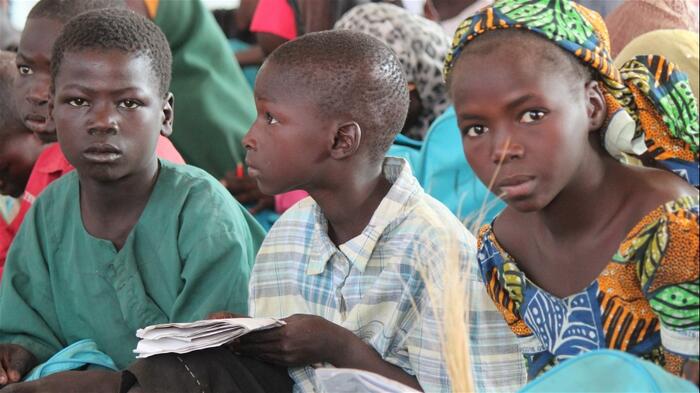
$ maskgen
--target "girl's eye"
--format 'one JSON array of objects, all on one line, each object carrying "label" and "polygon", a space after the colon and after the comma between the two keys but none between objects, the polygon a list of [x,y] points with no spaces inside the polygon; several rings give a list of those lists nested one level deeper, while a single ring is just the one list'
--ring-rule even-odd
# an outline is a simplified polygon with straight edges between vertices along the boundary
[{"label": "girl's eye", "polygon": [[120,107],[128,109],[135,109],[141,106],[142,105],[138,102],[134,100],[124,100],[119,103],[119,105]]},{"label": "girl's eye", "polygon": [[545,112],[544,112],[540,110],[530,110],[526,112],[525,112],[522,117],[521,116],[520,122],[525,123],[530,123],[535,122],[540,120],[545,116]]},{"label": "girl's eye", "polygon": [[266,112],[265,114],[267,123],[270,125],[273,125],[279,123],[279,121],[272,116],[269,112]]},{"label": "girl's eye", "polygon": [[32,71],[31,67],[24,65],[19,65],[17,68],[20,75],[29,75],[33,74],[33,69]]},{"label": "girl's eye", "polygon": [[87,101],[81,98],[73,98],[69,100],[68,99],[68,104],[75,107],[81,107],[86,106],[88,105]]},{"label": "girl's eye", "polygon": [[467,127],[463,129],[463,134],[466,135],[470,137],[476,137],[488,132],[488,128],[482,125],[473,125]]}]

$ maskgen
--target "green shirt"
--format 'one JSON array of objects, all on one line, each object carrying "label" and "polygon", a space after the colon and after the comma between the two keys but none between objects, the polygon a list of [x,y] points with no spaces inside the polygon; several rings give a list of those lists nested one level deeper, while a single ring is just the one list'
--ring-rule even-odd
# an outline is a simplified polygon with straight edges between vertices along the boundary
[{"label": "green shirt", "polygon": [[151,324],[190,321],[204,318],[210,312],[223,309],[246,314],[249,277],[257,251],[264,236],[262,229],[216,180],[198,168],[161,161],[160,172],[149,201],[121,250],[117,251],[110,241],[96,238],[87,233],[82,223],[79,202],[79,181],[75,170],[53,183],[43,192],[27,215],[10,250],[0,290],[0,343],[16,343],[28,349],[42,362],[69,344],[87,338],[95,340],[100,350],[112,357],[118,367],[124,368],[133,361],[137,329]]},{"label": "green shirt", "polygon": [[245,160],[245,151],[241,143],[242,139],[255,119],[256,111],[252,92],[238,64],[231,53],[224,35],[211,13],[197,0],[160,0],[154,21],[168,38],[173,56],[171,89],[175,98],[175,113],[174,132],[170,138],[187,163],[202,168],[217,178],[222,178],[227,170],[235,170],[237,164]]}]

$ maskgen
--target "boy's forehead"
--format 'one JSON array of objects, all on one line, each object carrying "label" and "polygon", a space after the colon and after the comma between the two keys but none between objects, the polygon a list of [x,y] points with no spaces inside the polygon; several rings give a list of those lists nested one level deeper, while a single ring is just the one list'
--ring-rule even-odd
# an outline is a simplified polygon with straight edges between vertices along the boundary
[{"label": "boy's forehead", "polygon": [[58,84],[65,84],[92,78],[106,78],[106,81],[115,83],[119,80],[128,79],[138,81],[139,87],[144,88],[145,83],[154,89],[158,89],[158,80],[150,64],[150,60],[147,56],[136,53],[132,53],[116,49],[109,49],[87,48],[82,50],[71,50],[64,52],[62,61],[54,82]]},{"label": "boy's forehead", "polygon": [[19,55],[25,58],[34,58],[50,60],[53,45],[60,34],[64,24],[56,19],[44,18],[29,18],[22,33],[18,50]]}]

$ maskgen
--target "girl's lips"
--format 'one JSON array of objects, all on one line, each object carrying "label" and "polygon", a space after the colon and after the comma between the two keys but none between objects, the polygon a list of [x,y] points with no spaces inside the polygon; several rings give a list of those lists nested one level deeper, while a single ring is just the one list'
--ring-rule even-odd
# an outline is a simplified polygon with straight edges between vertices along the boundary
[{"label": "girl's lips", "polygon": [[519,175],[509,177],[499,182],[496,188],[500,194],[504,194],[503,197],[507,199],[519,199],[531,194],[534,190],[535,185],[534,178],[530,176]]}]

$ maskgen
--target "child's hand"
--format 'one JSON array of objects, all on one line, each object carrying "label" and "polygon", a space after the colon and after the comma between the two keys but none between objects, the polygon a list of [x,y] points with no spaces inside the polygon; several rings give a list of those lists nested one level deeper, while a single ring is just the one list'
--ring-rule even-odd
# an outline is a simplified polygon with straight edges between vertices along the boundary
[{"label": "child's hand", "polygon": [[56,393],[75,392],[88,393],[117,392],[121,384],[121,373],[109,371],[100,371],[93,370],[89,371],[73,371],[61,372],[30,382],[26,382],[14,384],[2,390],[3,393]]},{"label": "child's hand", "polygon": [[228,171],[225,176],[220,182],[224,185],[239,203],[246,205],[253,205],[248,209],[253,215],[265,209],[274,209],[274,197],[263,194],[258,188],[257,183],[254,179],[246,175],[237,174],[232,171]]},{"label": "child's hand", "polygon": [[234,313],[227,311],[216,311],[218,312],[213,312],[207,315],[206,319],[208,320],[213,319],[218,319],[239,318],[249,318],[249,316]]},{"label": "child's hand", "polygon": [[20,381],[23,376],[35,366],[36,366],[38,362],[34,355],[22,346],[13,344],[0,344],[0,387]]},{"label": "child's hand", "polygon": [[682,376],[686,379],[692,382],[697,386],[700,384],[700,366],[699,362],[691,360],[687,360],[684,365],[682,372]]},{"label": "child's hand", "polygon": [[272,363],[288,367],[303,366],[321,362],[328,362],[333,363],[334,357],[339,355],[343,352],[342,347],[350,337],[356,338],[351,332],[319,316],[300,314],[296,314],[282,320],[286,322],[284,326],[263,331],[250,333],[240,338],[239,342],[233,347],[234,351]]}]

